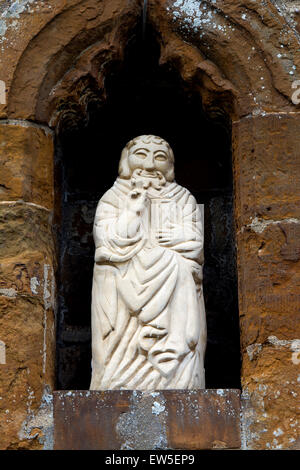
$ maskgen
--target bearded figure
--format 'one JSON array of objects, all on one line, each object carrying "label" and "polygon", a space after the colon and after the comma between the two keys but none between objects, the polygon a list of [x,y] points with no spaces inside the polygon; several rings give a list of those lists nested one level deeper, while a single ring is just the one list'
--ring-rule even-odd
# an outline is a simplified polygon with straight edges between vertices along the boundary
[{"label": "bearded figure", "polygon": [[119,176],[111,189],[106,192],[99,202],[94,220],[95,259],[92,296],[92,373],[91,390],[125,389],[146,390],[150,391],[164,389],[194,389],[205,388],[204,359],[206,343],[206,321],[202,287],[203,249],[203,216],[201,208],[189,191],[176,183],[174,179],[174,156],[169,144],[159,137],[149,135],[138,137],[129,142],[123,150],[119,166]]}]

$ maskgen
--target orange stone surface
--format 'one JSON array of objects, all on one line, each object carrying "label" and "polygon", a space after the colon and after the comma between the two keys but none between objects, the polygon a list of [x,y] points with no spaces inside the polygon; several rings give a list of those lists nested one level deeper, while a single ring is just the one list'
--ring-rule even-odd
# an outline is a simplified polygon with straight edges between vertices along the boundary
[{"label": "orange stone surface", "polygon": [[53,243],[48,211],[20,202],[17,203],[0,204],[0,340],[5,343],[6,361],[0,364],[0,449],[34,449],[43,447],[46,431],[51,424],[51,406],[49,394],[54,384],[54,344],[55,339],[54,318],[54,300],[55,292]]},{"label": "orange stone surface", "polygon": [[54,392],[54,448],[58,450],[84,450],[119,449],[123,450],[156,449],[235,449],[240,448],[240,390],[223,390],[169,390],[154,392],[128,391],[130,390],[97,392],[93,391],[60,391]]},{"label": "orange stone surface", "polygon": [[282,114],[247,118],[233,124],[234,179],[235,183],[236,236],[238,260],[241,343],[243,360],[242,373],[242,384],[245,397],[250,400],[252,411],[249,415],[245,413],[244,418],[247,430],[247,445],[257,449],[279,448],[292,448],[299,446],[299,406],[300,302],[300,179],[299,138],[297,133],[300,123],[299,114],[287,115]]},{"label": "orange stone surface", "polygon": [[53,209],[53,197],[54,193],[53,184],[54,173],[53,166],[53,158],[54,150],[52,133],[43,128],[26,123],[19,123],[9,124],[10,121],[4,123],[0,121],[0,200],[7,201],[21,200],[34,203],[40,205],[49,209]]}]

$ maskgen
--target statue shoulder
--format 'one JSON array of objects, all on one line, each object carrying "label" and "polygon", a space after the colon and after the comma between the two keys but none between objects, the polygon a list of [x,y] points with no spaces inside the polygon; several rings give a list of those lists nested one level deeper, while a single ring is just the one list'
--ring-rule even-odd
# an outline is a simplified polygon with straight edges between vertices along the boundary
[{"label": "statue shoulder", "polygon": [[117,178],[117,179],[111,188],[106,191],[103,195],[99,201],[99,205],[101,203],[112,203],[123,199],[130,190],[127,180],[125,184],[123,182],[120,178]]},{"label": "statue shoulder", "polygon": [[175,182],[170,186],[170,191],[174,198],[175,197],[181,199],[182,199],[186,202],[193,203],[197,204],[196,198],[193,195],[187,188]]}]

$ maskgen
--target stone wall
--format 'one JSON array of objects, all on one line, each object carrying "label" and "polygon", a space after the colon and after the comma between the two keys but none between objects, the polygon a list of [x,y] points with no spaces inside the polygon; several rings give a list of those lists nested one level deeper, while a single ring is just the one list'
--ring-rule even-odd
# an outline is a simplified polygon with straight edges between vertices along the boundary
[{"label": "stone wall", "polygon": [[37,448],[49,441],[48,428],[52,426],[51,419],[51,391],[54,385],[55,329],[54,313],[55,309],[55,281],[54,274],[56,265],[52,229],[53,193],[53,136],[51,131],[44,127],[24,121],[2,120],[0,124],[1,158],[0,167],[0,311],[0,335],[6,350],[6,364],[1,364],[0,385],[0,428],[2,448]]},{"label": "stone wall", "polygon": [[[236,238],[237,243],[241,347],[243,362],[241,376],[244,400],[242,423],[244,435],[243,448],[271,449],[300,447],[296,403],[299,385],[299,255],[300,200],[298,141],[297,131],[300,123],[299,105],[293,98],[295,80],[299,80],[300,47],[298,2],[278,0],[256,1],[215,0],[204,3],[193,0],[148,0],[147,20],[156,33],[160,46],[160,65],[177,69],[187,88],[200,95],[206,113],[213,117],[226,115],[232,123]],[[53,133],[64,119],[71,127],[77,119],[85,119],[89,105],[101,106],[106,97],[105,76],[122,63],[125,46],[134,33],[141,18],[143,2],[138,0],[69,0],[18,0],[0,3],[0,139],[1,258],[0,265],[0,340],[6,344],[6,364],[0,363],[0,403],[1,449],[51,447],[51,391],[54,385],[54,350],[55,276],[57,260],[53,234]]]},{"label": "stone wall", "polygon": [[300,123],[298,115],[273,114],[265,116],[248,117],[234,123],[233,133],[234,163],[236,187],[236,213],[239,283],[241,344],[243,357],[242,384],[245,399],[250,401],[244,406],[252,408],[252,416],[245,411],[244,419],[246,446],[271,449],[277,449],[299,445],[299,430],[296,411],[299,400],[299,313],[300,247],[299,242],[300,228],[299,211],[300,197],[299,146],[297,130]]}]

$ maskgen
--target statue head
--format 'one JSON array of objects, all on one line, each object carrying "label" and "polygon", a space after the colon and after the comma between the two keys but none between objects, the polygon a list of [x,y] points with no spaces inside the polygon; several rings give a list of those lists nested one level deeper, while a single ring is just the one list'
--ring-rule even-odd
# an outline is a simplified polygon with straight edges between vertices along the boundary
[{"label": "statue head", "polygon": [[174,180],[174,157],[173,152],[169,144],[163,139],[159,137],[151,135],[143,135],[130,140],[122,151],[119,167],[119,177],[125,179],[130,179],[134,173],[138,172],[144,178],[156,178],[162,176],[164,180],[170,182]]}]

